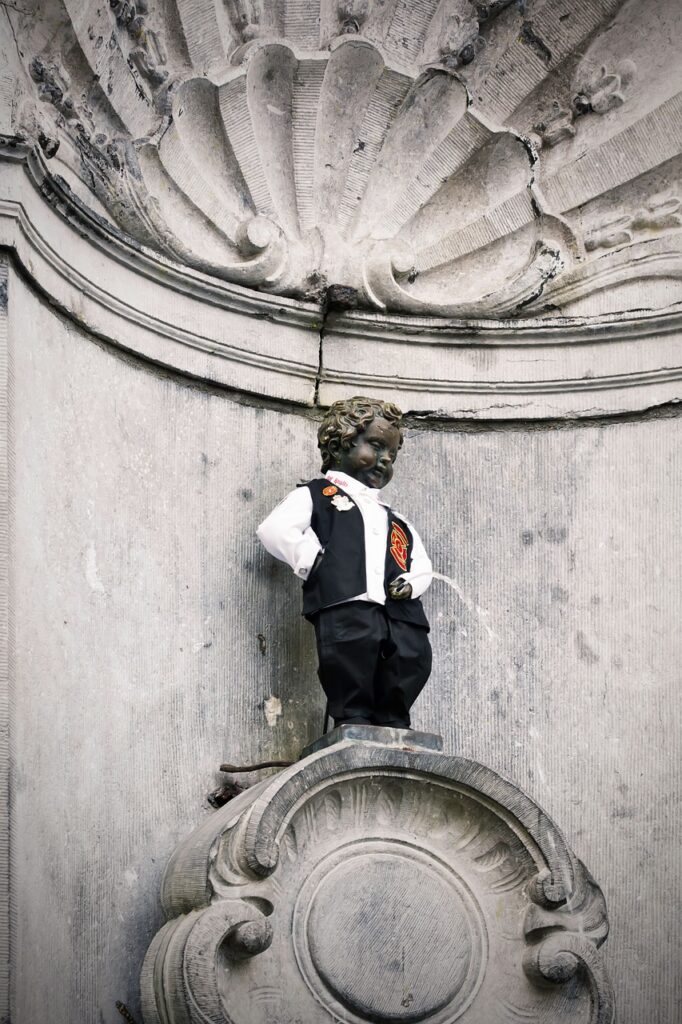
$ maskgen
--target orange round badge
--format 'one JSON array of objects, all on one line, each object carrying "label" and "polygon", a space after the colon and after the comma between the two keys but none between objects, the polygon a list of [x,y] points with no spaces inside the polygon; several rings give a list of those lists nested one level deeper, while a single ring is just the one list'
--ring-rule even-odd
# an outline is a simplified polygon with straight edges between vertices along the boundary
[{"label": "orange round badge", "polygon": [[324,496],[332,496],[338,492],[338,487],[331,485],[333,486],[328,486],[324,488],[322,492]]}]

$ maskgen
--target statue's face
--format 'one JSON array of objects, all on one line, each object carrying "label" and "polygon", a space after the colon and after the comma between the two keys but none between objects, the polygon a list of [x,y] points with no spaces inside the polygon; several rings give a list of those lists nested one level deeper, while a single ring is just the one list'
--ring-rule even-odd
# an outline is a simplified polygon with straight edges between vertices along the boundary
[{"label": "statue's face", "polygon": [[348,450],[344,450],[340,446],[333,451],[335,462],[333,468],[372,488],[382,488],[391,481],[393,474],[393,466],[399,450],[400,436],[398,428],[382,417],[376,417],[363,432],[357,435]]}]

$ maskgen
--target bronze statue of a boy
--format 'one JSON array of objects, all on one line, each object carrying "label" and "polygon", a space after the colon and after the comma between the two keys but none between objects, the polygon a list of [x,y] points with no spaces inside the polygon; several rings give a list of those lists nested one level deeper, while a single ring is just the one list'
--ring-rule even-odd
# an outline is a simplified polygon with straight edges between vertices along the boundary
[{"label": "bronze statue of a boy", "polygon": [[395,459],[403,441],[400,410],[394,404],[361,397],[335,402],[326,414],[318,432],[323,475],[291,491],[258,528],[258,537],[270,553],[287,563],[303,581],[303,614],[315,627],[319,665],[318,674],[336,726],[346,723],[410,728],[410,709],[429,677],[432,662],[428,623],[419,598],[432,582],[432,566],[415,528],[379,499],[378,491],[391,481]]}]

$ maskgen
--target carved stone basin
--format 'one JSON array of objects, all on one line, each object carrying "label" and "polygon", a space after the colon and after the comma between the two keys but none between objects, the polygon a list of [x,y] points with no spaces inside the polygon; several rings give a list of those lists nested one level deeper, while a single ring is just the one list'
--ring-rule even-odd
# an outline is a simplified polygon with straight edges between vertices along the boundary
[{"label": "carved stone basin", "polygon": [[613,999],[598,948],[609,932],[603,895],[547,816],[519,790],[482,765],[434,752],[434,737],[369,727],[341,727],[317,749],[292,766],[242,794],[212,817],[174,852],[163,883],[163,902],[170,920],[150,946],[141,980],[146,1023],[285,1024],[424,1022],[435,1024],[577,1020],[603,1024],[613,1021]]}]

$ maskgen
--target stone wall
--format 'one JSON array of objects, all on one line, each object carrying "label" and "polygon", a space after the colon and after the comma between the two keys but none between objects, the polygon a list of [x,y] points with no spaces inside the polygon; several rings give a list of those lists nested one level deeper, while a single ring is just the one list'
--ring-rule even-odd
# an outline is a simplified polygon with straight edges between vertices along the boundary
[{"label": "stone wall", "polygon": [[[11,728],[16,756],[12,784],[13,1024],[116,1024],[120,999],[139,1021],[138,973],[145,949],[161,922],[158,894],[163,865],[180,838],[212,812],[206,800],[220,762],[292,757],[321,730],[323,707],[315,676],[311,632],[298,615],[298,583],[258,548],[253,528],[292,484],[316,471],[316,411],[288,409],[194,382],[104,345],[50,308],[15,271],[10,276],[10,364],[14,382],[12,446],[15,454],[12,571],[16,651]],[[438,571],[454,580],[456,590],[437,580],[425,601],[433,626],[435,674],[415,709],[415,726],[443,733],[446,750],[482,761],[520,785],[549,812],[605,890],[613,928],[606,949],[622,1023],[674,1022],[682,904],[679,879],[678,688],[680,418],[666,411],[626,419],[503,426],[411,423],[390,492],[394,503],[419,524]]]},{"label": "stone wall", "polygon": [[521,786],[548,811],[605,890],[613,929],[606,950],[623,1024],[676,1022],[681,930],[679,751],[680,403],[682,399],[682,74],[678,3],[637,0],[392,2],[123,0],[0,4],[0,300],[9,273],[9,315],[0,301],[0,1023],[116,1024],[119,1000],[140,1021],[138,975],[144,952],[160,924],[159,884],[164,865],[180,838],[208,816],[219,763],[295,757],[323,728],[310,629],[300,618],[297,581],[257,546],[254,527],[292,484],[317,470],[314,436],[321,409],[340,396],[364,392],[393,400],[411,412],[394,486],[394,503],[418,523],[440,574],[425,601],[433,624],[435,674],[415,710],[415,726],[444,734],[445,751],[480,760]]}]

